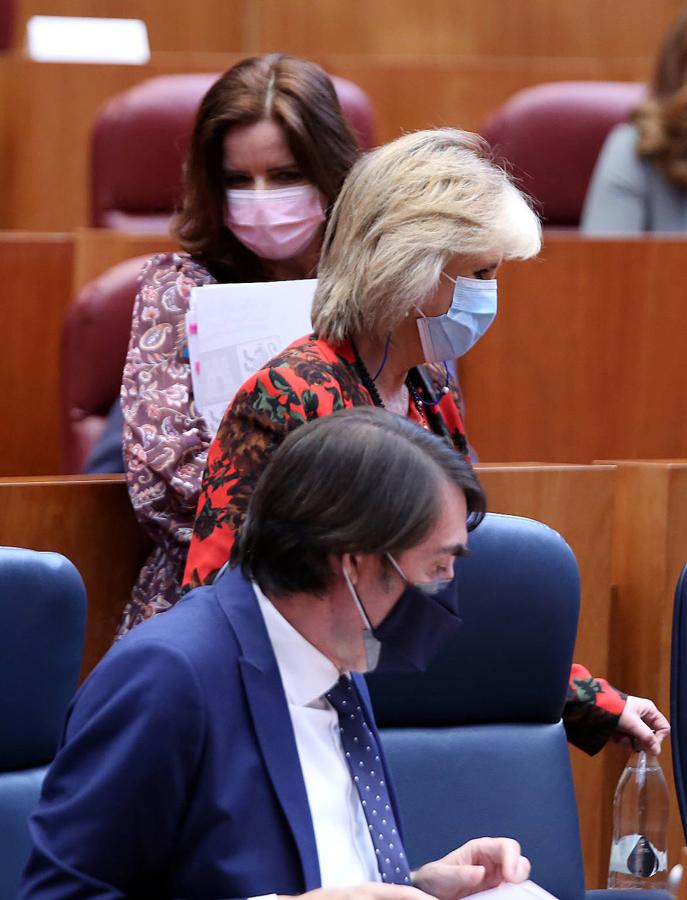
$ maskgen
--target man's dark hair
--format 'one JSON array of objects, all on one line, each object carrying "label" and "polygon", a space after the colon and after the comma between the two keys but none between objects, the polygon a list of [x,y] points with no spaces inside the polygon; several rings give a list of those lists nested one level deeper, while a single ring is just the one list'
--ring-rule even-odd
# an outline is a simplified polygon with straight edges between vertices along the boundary
[{"label": "man's dark hair", "polygon": [[375,408],[359,407],[319,418],[293,431],[275,453],[256,486],[238,539],[234,559],[247,577],[255,579],[263,591],[279,596],[300,592],[319,593],[326,589],[332,577],[328,557],[346,553],[397,554],[422,542],[438,519],[441,492],[447,482],[460,488],[466,497],[469,529],[476,527],[486,512],[486,497],[469,463],[442,438],[397,415]]}]

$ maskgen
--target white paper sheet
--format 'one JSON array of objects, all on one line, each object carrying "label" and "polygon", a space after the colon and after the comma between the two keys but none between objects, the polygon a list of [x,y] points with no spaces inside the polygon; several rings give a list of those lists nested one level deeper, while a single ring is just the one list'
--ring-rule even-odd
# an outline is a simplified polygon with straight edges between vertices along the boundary
[{"label": "white paper sheet", "polygon": [[528,880],[519,884],[509,884],[472,895],[474,897],[484,898],[484,900],[516,900],[555,900],[554,896],[543,889],[532,881]]},{"label": "white paper sheet", "polygon": [[53,62],[119,64],[135,65],[149,63],[150,53],[146,24],[140,19],[63,16],[46,16],[38,15],[30,17],[27,23],[26,45],[29,58],[39,62]]},{"label": "white paper sheet", "polygon": [[239,284],[209,285],[192,289],[189,310],[186,318],[189,354],[196,405],[204,416],[212,436],[216,433],[225,411],[240,386],[270,359],[295,340],[311,331],[310,311],[317,280],[310,280]]}]

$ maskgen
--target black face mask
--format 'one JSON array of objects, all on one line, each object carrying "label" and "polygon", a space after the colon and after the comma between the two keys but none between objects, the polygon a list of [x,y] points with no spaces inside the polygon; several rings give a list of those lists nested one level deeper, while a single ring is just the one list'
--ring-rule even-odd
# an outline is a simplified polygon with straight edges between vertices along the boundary
[{"label": "black face mask", "polygon": [[395,671],[424,670],[445,643],[455,634],[461,623],[458,613],[457,588],[455,578],[442,581],[413,583],[409,581],[391,555],[386,556],[407,586],[394,606],[379,625],[373,628],[362,603],[345,569],[344,574],[350,591],[366,626],[363,635],[369,671]]}]

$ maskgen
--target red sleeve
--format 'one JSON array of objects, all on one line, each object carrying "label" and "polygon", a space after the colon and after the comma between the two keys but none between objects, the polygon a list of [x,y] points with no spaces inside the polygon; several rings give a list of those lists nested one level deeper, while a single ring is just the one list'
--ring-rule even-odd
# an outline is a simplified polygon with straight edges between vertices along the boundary
[{"label": "red sleeve", "polygon": [[242,386],[227,411],[209,450],[183,582],[184,590],[211,582],[217,572],[229,559],[253,489],[272,454],[291,430],[311,419],[330,414],[336,409],[351,405],[350,399],[343,396],[340,385],[327,371],[326,366],[318,367],[310,361],[308,365],[278,366],[272,365],[261,370]]},{"label": "red sleeve", "polygon": [[614,687],[605,679],[592,676],[586,667],[574,663],[571,669],[563,718],[568,738],[573,744],[591,755],[599,751],[606,743],[615,731],[626,701],[626,695]]}]

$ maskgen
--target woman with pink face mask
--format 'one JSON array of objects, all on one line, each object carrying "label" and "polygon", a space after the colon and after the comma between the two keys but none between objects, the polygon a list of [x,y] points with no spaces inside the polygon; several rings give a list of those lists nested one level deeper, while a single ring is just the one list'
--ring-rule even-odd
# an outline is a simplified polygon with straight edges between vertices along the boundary
[{"label": "woman with pink face mask", "polygon": [[120,636],[140,621],[172,606],[177,600],[210,440],[208,429],[194,402],[185,327],[191,287],[209,284],[307,278],[315,276],[326,219],[346,175],[359,154],[359,147],[343,116],[331,80],[321,68],[305,60],[274,54],[242,61],[223,75],[208,91],[197,113],[185,175],[184,197],[172,229],[185,252],[155,255],[144,267],[134,307],[130,342],[124,369],[121,400],[124,419],[123,450],[129,492],[136,516],[156,544],[141,572],[117,629]]}]

